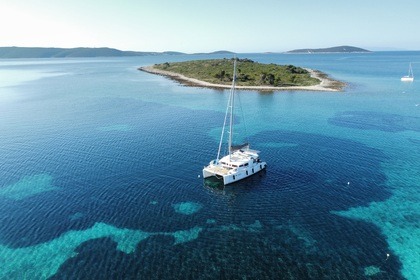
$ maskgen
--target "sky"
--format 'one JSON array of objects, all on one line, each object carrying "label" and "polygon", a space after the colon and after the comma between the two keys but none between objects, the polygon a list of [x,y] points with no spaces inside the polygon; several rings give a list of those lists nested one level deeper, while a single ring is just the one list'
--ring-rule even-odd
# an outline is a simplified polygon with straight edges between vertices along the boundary
[{"label": "sky", "polygon": [[286,0],[214,0],[208,1],[188,0],[14,0],[0,0],[0,47],[10,46],[29,47],[108,47],[122,50],[145,51],[177,51],[190,53],[226,50],[240,53],[255,52],[279,52],[302,48],[319,48],[348,45],[374,50],[420,50],[420,1],[416,0]]}]

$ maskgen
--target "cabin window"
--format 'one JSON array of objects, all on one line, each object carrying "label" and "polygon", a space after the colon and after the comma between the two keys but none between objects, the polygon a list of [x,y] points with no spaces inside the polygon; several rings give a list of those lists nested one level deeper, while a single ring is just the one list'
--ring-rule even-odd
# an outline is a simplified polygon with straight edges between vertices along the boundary
[{"label": "cabin window", "polygon": [[245,162],[244,166],[248,166],[250,164],[246,163]]},{"label": "cabin window", "polygon": [[246,171],[246,175],[248,175],[248,171]]},{"label": "cabin window", "polygon": [[254,168],[252,168],[252,173],[254,173]]},{"label": "cabin window", "polygon": [[233,180],[235,180],[235,175],[233,175]]}]

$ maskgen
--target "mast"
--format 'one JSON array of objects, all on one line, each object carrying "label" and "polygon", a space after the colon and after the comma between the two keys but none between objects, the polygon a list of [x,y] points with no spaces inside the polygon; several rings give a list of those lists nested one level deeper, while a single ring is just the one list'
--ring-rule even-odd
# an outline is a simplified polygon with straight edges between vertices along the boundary
[{"label": "mast", "polygon": [[233,127],[234,117],[233,113],[234,105],[234,97],[236,81],[236,57],[234,57],[234,69],[232,83],[228,100],[224,121],[221,135],[219,145],[217,156],[217,162],[220,158],[220,155],[223,141],[224,137],[225,127],[226,129],[227,119],[229,115],[229,132],[228,130],[229,135],[228,142],[229,155],[229,159],[230,161],[231,154],[231,150],[233,139]]},{"label": "mast", "polygon": [[233,74],[232,85],[230,93],[230,101],[229,99],[230,107],[230,119],[229,138],[228,144],[229,154],[229,161],[231,158],[233,133],[233,122],[234,114],[233,116],[234,102],[234,97],[236,81],[236,57],[234,57],[234,70]]},{"label": "mast", "polygon": [[229,95],[228,103],[225,114],[224,122],[223,124],[221,136],[220,138],[218,151],[217,156],[217,162],[219,161],[220,157],[221,150],[224,137],[224,134],[226,125],[227,117],[229,113],[230,97]]},{"label": "mast", "polygon": [[230,93],[228,98],[228,102],[226,110],[225,115],[222,131],[219,143],[219,146],[217,156],[217,162],[220,158],[220,155],[224,136],[225,129],[226,127],[228,115],[229,117],[229,125],[230,127],[228,132],[229,134],[228,145],[229,153],[229,157],[230,159],[232,142],[233,128],[233,116],[234,90],[236,82],[236,57],[234,57],[234,70],[232,82],[232,86],[230,90]]},{"label": "mast", "polygon": [[412,64],[410,62],[409,67],[409,77],[413,77],[414,79],[414,76],[412,68]]}]

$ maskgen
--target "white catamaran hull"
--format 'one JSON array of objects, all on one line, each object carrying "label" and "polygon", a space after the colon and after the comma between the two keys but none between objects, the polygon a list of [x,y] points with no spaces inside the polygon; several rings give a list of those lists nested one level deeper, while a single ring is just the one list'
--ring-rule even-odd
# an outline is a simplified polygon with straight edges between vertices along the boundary
[{"label": "white catamaran hull", "polygon": [[223,179],[224,185],[230,184],[246,178],[251,176],[265,169],[267,165],[265,162],[260,162],[260,163],[250,166],[243,168],[238,169],[234,172],[230,172],[228,171],[224,172],[220,166],[213,166],[209,165],[203,169],[203,178],[215,177],[219,179]]},{"label": "white catamaran hull", "polygon": [[224,185],[230,184],[238,181],[253,175],[261,171],[266,168],[267,164],[259,159],[258,151],[252,150],[248,148],[237,150],[219,160],[214,160],[210,162],[208,166],[204,167],[203,172],[203,177],[206,178],[214,176],[219,179],[223,179]]},{"label": "white catamaran hull", "polygon": [[412,77],[405,76],[401,78],[401,81],[406,82],[413,82],[414,80],[414,78]]}]

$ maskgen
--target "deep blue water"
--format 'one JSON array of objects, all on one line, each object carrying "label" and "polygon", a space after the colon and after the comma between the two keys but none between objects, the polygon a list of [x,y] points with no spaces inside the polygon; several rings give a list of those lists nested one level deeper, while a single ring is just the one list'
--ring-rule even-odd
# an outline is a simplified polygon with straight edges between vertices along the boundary
[{"label": "deep blue water", "polygon": [[[0,60],[0,265],[0,279],[324,279],[416,279],[419,274],[420,188],[420,82],[401,83],[399,78],[406,74],[409,62],[420,62],[420,52],[379,52],[370,54],[291,55],[279,54],[244,54],[240,56],[264,63],[292,64],[320,70],[348,84],[343,93],[291,91],[264,93],[249,91],[240,92],[250,142],[268,164],[267,171],[222,189],[199,178],[202,168],[216,156],[228,92],[183,86],[165,78],[138,71],[137,67],[161,62],[213,58],[218,56],[158,56],[129,58]],[[420,64],[413,64],[414,73],[420,72]]]}]

